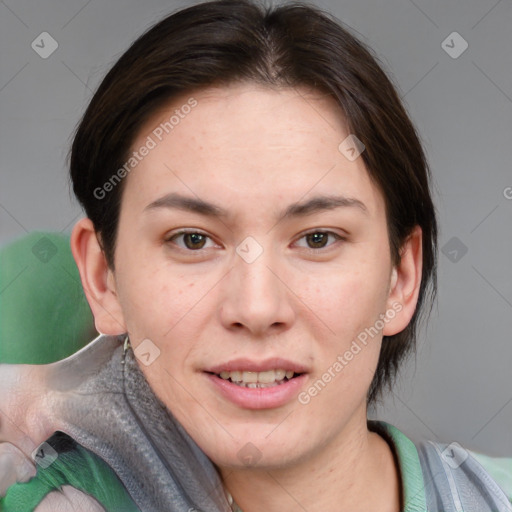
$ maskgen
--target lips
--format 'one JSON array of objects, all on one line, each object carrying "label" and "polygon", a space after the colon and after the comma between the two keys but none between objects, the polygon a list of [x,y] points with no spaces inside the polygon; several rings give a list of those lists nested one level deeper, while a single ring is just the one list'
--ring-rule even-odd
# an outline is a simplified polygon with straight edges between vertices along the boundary
[{"label": "lips", "polygon": [[279,407],[292,400],[305,382],[307,375],[306,367],[298,363],[280,358],[273,358],[262,361],[257,361],[245,359],[234,360],[208,368],[205,372],[216,390],[223,396],[240,407],[248,409],[266,409]]}]

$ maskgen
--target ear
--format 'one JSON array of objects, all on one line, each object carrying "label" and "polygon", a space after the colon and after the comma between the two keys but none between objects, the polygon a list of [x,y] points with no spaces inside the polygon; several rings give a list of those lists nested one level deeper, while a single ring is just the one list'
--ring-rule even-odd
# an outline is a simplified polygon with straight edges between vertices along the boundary
[{"label": "ear", "polygon": [[383,330],[383,335],[390,336],[398,333],[405,329],[409,323],[415,311],[418,298],[422,275],[422,231],[420,227],[416,226],[401,248],[400,252],[401,256],[399,264],[392,269],[387,304],[387,311],[395,311],[395,316],[389,319]]},{"label": "ear", "polygon": [[92,221],[88,218],[83,218],[77,222],[72,231],[70,243],[72,253],[79,270],[84,291],[94,316],[96,329],[99,333],[113,335],[125,334],[126,329],[121,306],[116,291],[114,272],[108,268],[107,261],[99,243]]}]

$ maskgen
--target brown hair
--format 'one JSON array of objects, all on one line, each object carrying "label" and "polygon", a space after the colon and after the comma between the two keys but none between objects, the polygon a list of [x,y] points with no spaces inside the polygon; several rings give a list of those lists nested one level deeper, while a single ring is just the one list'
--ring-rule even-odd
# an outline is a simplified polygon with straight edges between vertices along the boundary
[{"label": "brown hair", "polygon": [[417,224],[423,231],[423,268],[417,308],[409,325],[400,333],[384,338],[377,370],[368,393],[368,404],[377,399],[386,385],[390,388],[402,359],[415,348],[418,320],[427,300],[432,305],[436,292],[437,228],[435,211],[430,192],[430,173],[421,143],[393,85],[378,63],[378,59],[333,16],[303,2],[293,2],[275,7],[263,7],[249,0],[218,0],[199,4],[179,11],[162,20],[137,39],[109,71],[93,97],[77,129],[70,152],[70,173],[74,192],[96,229],[109,266],[114,269],[114,254],[123,185],[122,181],[103,198],[97,192],[127,160],[131,146],[143,123],[158,109],[178,95],[207,86],[249,81],[273,87],[307,86],[332,96],[343,110],[349,131],[364,143],[366,149],[361,155],[371,178],[381,191],[385,201],[392,261],[396,264],[400,259],[400,248]]}]

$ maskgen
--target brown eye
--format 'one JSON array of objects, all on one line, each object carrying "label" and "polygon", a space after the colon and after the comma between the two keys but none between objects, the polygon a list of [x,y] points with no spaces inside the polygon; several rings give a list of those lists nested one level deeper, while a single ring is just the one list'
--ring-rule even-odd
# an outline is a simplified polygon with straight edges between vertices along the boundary
[{"label": "brown eye", "polygon": [[305,236],[311,248],[323,248],[327,242],[328,238],[328,234],[323,232],[314,232],[316,233],[311,233]]},{"label": "brown eye", "polygon": [[[335,240],[344,240],[344,238],[336,233],[329,231],[316,231],[305,234],[299,240],[305,239],[306,243],[306,249],[323,249],[334,243],[328,243],[330,237],[334,237]],[[300,245],[303,247],[305,245]]]},{"label": "brown eye", "polygon": [[186,233],[183,238],[186,246],[190,249],[198,249],[203,248],[204,244],[205,244],[206,238],[205,236],[198,233]]},{"label": "brown eye", "polygon": [[[169,237],[165,242],[177,244],[179,248],[186,249],[193,251],[203,249],[206,243],[210,237],[201,233],[197,232],[189,232],[181,231]],[[184,241],[181,243],[177,243],[176,240],[181,239]]]}]

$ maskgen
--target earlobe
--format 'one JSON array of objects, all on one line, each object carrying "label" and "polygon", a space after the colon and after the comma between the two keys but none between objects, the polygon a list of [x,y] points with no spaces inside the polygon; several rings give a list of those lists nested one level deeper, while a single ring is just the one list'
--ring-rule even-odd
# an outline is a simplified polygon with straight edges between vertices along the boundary
[{"label": "earlobe", "polygon": [[92,221],[87,218],[83,218],[74,226],[71,236],[71,249],[80,274],[83,288],[95,319],[95,324],[97,331],[103,334],[116,335],[125,333],[126,329],[121,306],[116,292],[114,274],[108,267],[104,254],[98,241]]},{"label": "earlobe", "polygon": [[422,231],[420,227],[416,226],[401,248],[401,256],[399,264],[392,269],[390,280],[390,287],[388,297],[387,306],[388,310],[393,310],[397,313],[393,317],[386,325],[383,330],[384,336],[390,336],[398,333],[405,329],[409,323],[415,311],[420,289],[422,274]]}]

